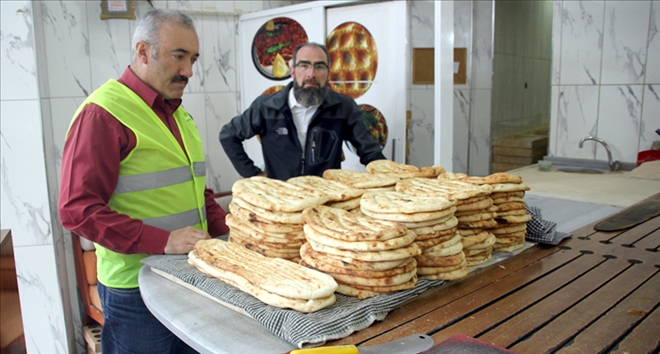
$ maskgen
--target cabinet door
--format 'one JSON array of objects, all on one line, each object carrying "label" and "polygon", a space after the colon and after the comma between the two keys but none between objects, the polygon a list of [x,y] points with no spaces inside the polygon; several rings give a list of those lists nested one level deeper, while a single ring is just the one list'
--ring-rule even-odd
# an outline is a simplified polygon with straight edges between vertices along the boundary
[{"label": "cabinet door", "polygon": [[[383,147],[383,153],[389,159],[404,163],[406,123],[406,68],[407,48],[406,3],[402,1],[391,1],[378,3],[330,8],[326,9],[326,41],[332,57],[330,83],[333,90],[352,96],[365,112],[366,121]],[[349,144],[344,144],[345,161],[341,164],[343,169],[362,171],[366,170]]]}]

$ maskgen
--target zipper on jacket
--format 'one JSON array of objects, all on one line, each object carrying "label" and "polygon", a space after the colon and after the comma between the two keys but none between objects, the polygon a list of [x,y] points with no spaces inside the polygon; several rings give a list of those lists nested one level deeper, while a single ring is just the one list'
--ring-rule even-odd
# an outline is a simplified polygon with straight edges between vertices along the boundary
[{"label": "zipper on jacket", "polygon": [[315,163],[315,140],[312,141],[311,152],[311,162],[314,163]]}]

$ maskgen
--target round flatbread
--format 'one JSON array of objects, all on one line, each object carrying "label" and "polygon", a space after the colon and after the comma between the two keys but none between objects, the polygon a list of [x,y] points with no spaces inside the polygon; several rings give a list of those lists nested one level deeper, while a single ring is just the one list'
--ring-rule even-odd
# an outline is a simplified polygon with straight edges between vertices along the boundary
[{"label": "round flatbread", "polygon": [[414,178],[408,178],[398,182],[396,186],[396,191],[407,194],[421,196],[429,196],[444,197],[450,199],[466,199],[478,196],[484,196],[488,195],[492,192],[492,188],[488,185],[476,185],[459,181],[448,180],[444,179]]},{"label": "round flatbread", "polygon": [[301,211],[306,208],[311,206],[324,204],[331,198],[323,192],[308,189],[282,181],[265,177],[257,176],[249,178],[241,179],[235,182],[232,187],[232,196],[240,198],[251,204],[270,211],[289,212]]},{"label": "round flatbread", "polygon": [[229,203],[229,209],[230,213],[245,222],[250,224],[255,227],[266,232],[286,234],[286,233],[297,232],[302,232],[303,228],[303,223],[289,224],[279,223],[268,220],[257,215],[257,214],[239,206],[235,203]]},{"label": "round flatbread", "polygon": [[316,251],[331,254],[336,256],[364,261],[374,262],[377,261],[389,261],[405,259],[411,257],[421,254],[421,250],[416,244],[412,243],[403,248],[381,251],[359,252],[348,250],[344,250],[319,243],[311,239],[308,240],[311,247]]},{"label": "round flatbread", "polygon": [[342,267],[352,269],[366,270],[381,271],[391,269],[402,265],[408,258],[398,260],[388,261],[380,261],[372,262],[362,261],[346,257],[341,257],[326,253],[315,251],[308,242],[301,246],[300,251],[301,254],[307,254],[311,257],[332,265],[338,267]]},{"label": "round flatbread", "polygon": [[257,206],[251,204],[238,196],[234,196],[230,204],[230,208],[232,203],[237,205],[257,215],[264,220],[266,220],[274,223],[293,224],[303,224],[302,213],[300,212],[286,212],[270,211]]},{"label": "round flatbread", "polygon": [[377,193],[369,192],[363,194],[360,202],[361,208],[376,213],[397,213],[410,214],[424,212],[432,212],[446,210],[454,206],[456,202],[446,198],[436,197],[414,196],[402,193],[389,191]]},{"label": "round flatbread", "polygon": [[363,214],[376,219],[386,220],[400,222],[419,222],[426,221],[443,218],[449,215],[453,215],[455,211],[455,207],[451,207],[440,211],[427,212],[409,213],[379,213],[371,211],[366,209],[361,205],[360,210]]},{"label": "round flatbread", "polygon": [[373,174],[366,172],[360,172],[348,170],[334,169],[329,169],[323,172],[323,178],[336,181],[355,188],[365,189],[370,188],[378,188],[390,186],[394,186],[400,179],[399,177],[380,174]]},{"label": "round flatbread", "polygon": [[446,171],[440,166],[423,167],[419,168],[412,165],[403,164],[389,160],[375,160],[366,165],[366,170],[371,173],[376,174],[380,173],[394,175],[403,178],[435,178],[440,174]]},{"label": "round flatbread", "polygon": [[397,249],[404,247],[412,243],[415,239],[416,235],[412,232],[408,231],[403,236],[382,241],[346,241],[334,238],[324,234],[311,227],[310,225],[304,225],[304,231],[307,239],[316,241],[316,242],[340,249],[362,252],[379,251],[383,251]]},{"label": "round flatbread", "polygon": [[406,227],[398,223],[389,221],[379,220],[367,217],[361,214],[351,213],[344,210],[325,206],[316,206],[305,209],[302,214],[305,224],[322,233],[339,240],[350,241],[384,241],[404,236],[408,231]]},{"label": "round flatbread", "polygon": [[358,198],[365,192],[360,189],[350,187],[342,183],[317,176],[311,175],[305,175],[291,178],[287,180],[287,182],[301,187],[322,192],[329,196],[328,203],[333,202],[345,201]]}]

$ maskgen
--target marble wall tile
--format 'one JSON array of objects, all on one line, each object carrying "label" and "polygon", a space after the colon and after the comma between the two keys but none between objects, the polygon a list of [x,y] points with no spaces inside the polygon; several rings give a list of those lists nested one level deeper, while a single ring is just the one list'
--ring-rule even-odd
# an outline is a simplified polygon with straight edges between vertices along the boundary
[{"label": "marble wall tile", "polygon": [[207,151],[207,146],[206,127],[207,123],[205,105],[204,103],[205,97],[204,93],[185,93],[182,99],[183,99],[182,105],[188,113],[192,116],[194,120],[201,137],[205,154]]},{"label": "marble wall tile", "polygon": [[548,156],[557,156],[558,132],[559,104],[560,92],[563,100],[563,92],[560,86],[553,85],[551,88],[550,117],[548,136]]},{"label": "marble wall tile", "polygon": [[[641,117],[643,85],[630,85],[606,86],[601,86],[597,136],[607,142],[611,149],[614,160],[629,162],[635,162],[637,157]],[[607,155],[604,147],[596,147],[596,159],[607,161]]]},{"label": "marble wall tile", "polygon": [[99,87],[110,79],[118,79],[133,59],[131,49],[132,35],[129,31],[130,29],[129,20],[121,19],[100,20],[101,10],[101,6],[90,6],[91,2],[87,7],[87,19],[89,30],[89,49],[90,55],[92,91]]},{"label": "marble wall tile", "polygon": [[52,123],[53,146],[50,147],[56,160],[57,166],[57,170],[58,186],[59,184],[59,171],[61,167],[61,160],[64,147],[65,138],[71,121],[75,112],[85,99],[87,97],[68,97],[66,98],[53,98],[49,99],[50,115]]},{"label": "marble wall tile", "polygon": [[561,39],[560,46],[561,50],[560,67],[561,65],[560,80],[561,85],[595,85],[601,83],[600,76],[603,40],[604,14],[604,1],[592,1],[563,1]]},{"label": "marble wall tile", "polygon": [[660,25],[660,0],[653,0],[652,2],[648,33],[648,46],[646,62],[647,63],[645,67],[646,71],[645,82],[647,84],[657,85],[660,84],[660,31],[659,33]]},{"label": "marble wall tile", "polygon": [[590,136],[598,136],[598,130],[599,90],[598,86],[560,86],[557,101],[557,116],[555,119],[553,129],[556,129],[556,149],[555,156],[559,157],[582,158],[593,159],[594,155],[593,150],[579,148],[579,142],[583,137]]},{"label": "marble wall tile", "polygon": [[235,0],[234,3],[234,7],[236,11],[239,11],[245,13],[249,13],[264,10],[264,2],[260,1],[240,0]]},{"label": "marble wall tile", "polygon": [[651,1],[605,1],[605,20],[603,44],[602,73],[601,84],[640,84],[644,82],[647,47],[647,41],[649,30],[649,15],[651,8]]},{"label": "marble wall tile", "polygon": [[[24,334],[28,353],[69,353],[63,312],[62,299],[59,290],[57,267],[47,266],[56,264],[52,245],[30,246],[18,246],[14,244],[14,257],[16,261],[23,326],[27,329]],[[17,230],[12,229],[12,235]],[[35,262],[36,258],[40,262]]]},{"label": "marble wall tile", "polygon": [[237,72],[236,27],[237,17],[226,15],[207,15],[202,24],[204,35],[202,42],[201,55],[203,59],[198,65],[203,70],[204,80],[204,87],[206,92],[238,92]]},{"label": "marble wall tile", "polygon": [[410,89],[411,98],[410,102],[411,118],[408,134],[408,163],[417,166],[431,166],[434,162],[434,90],[418,89]]},{"label": "marble wall tile", "polygon": [[660,128],[660,85],[644,85],[644,93],[641,124],[640,131],[639,151],[649,150],[654,140],[655,141],[660,140],[660,136],[654,131]]},{"label": "marble wall tile", "polygon": [[472,22],[473,26],[472,35],[472,53],[471,57],[472,65],[472,77],[470,85],[474,89],[488,89],[492,87],[493,61],[493,8],[494,6],[492,1],[473,1],[473,18]]},{"label": "marble wall tile", "polygon": [[87,19],[87,5],[94,7],[93,3],[74,1],[42,1],[42,19],[44,28],[45,48],[48,54],[47,64],[48,90],[44,97],[56,97],[87,96],[93,90],[91,76],[90,42]]},{"label": "marble wall tile", "polygon": [[0,36],[0,47],[2,58],[0,62],[0,73],[2,77],[0,89],[0,100],[37,99],[39,93],[37,84],[33,26],[32,20],[32,6],[30,1],[2,1],[0,5],[0,12],[2,24],[2,32]]},{"label": "marble wall tile", "polygon": [[476,176],[484,176],[490,174],[491,146],[491,122],[490,118],[491,112],[491,98],[492,94],[490,89],[474,89],[471,91],[470,112],[470,124],[468,157],[469,161],[468,174]]},{"label": "marble wall tile", "polygon": [[205,97],[205,106],[207,121],[205,134],[208,144],[207,149],[207,185],[215,191],[227,191],[231,190],[232,182],[240,178],[240,177],[224,152],[218,138],[221,128],[235,116],[239,114],[238,109],[239,105],[236,99],[236,93],[207,93]]},{"label": "marble wall tile", "polygon": [[556,85],[560,84],[561,54],[561,37],[563,22],[563,2],[560,0],[558,1],[553,1],[552,14],[552,39],[551,37],[552,44],[551,51],[552,53],[551,84]]},{"label": "marble wall tile", "polygon": [[453,148],[453,172],[458,173],[468,173],[468,157],[470,122],[471,108],[470,89],[453,89],[453,127],[454,131]]},{"label": "marble wall tile", "polygon": [[410,19],[411,33],[410,44],[411,48],[434,48],[434,28],[435,24],[434,17],[434,2],[430,1],[414,1],[410,3]]},{"label": "marble wall tile", "polygon": [[36,100],[23,100],[21,101],[3,101],[0,108],[1,122],[1,153],[2,159],[1,172],[2,176],[1,213],[2,227],[12,229],[14,247],[53,244],[53,239],[46,177],[40,102]]}]

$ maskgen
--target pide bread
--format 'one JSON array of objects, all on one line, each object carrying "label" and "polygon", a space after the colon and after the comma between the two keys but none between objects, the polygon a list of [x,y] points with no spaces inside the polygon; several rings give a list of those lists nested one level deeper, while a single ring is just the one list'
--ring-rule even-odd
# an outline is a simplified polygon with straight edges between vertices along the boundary
[{"label": "pide bread", "polygon": [[330,198],[328,195],[322,192],[305,188],[286,182],[259,176],[249,178],[241,179],[235,182],[232,187],[232,195],[241,199],[251,204],[269,211],[288,212],[292,212],[301,211],[307,207],[326,203]]},{"label": "pide bread", "polygon": [[287,182],[301,187],[322,192],[329,196],[329,202],[337,202],[351,200],[360,197],[364,192],[364,190],[350,187],[342,183],[317,176],[309,175],[305,176],[301,176],[290,178]]},{"label": "pide bread", "polygon": [[326,253],[315,251],[308,242],[306,243],[300,248],[301,258],[310,257],[323,261],[325,263],[339,267],[343,267],[351,269],[370,270],[381,271],[391,269],[400,266],[409,258],[390,261],[378,261],[372,262],[362,261],[351,258],[338,256]]},{"label": "pide bread", "polygon": [[355,188],[365,189],[370,188],[377,188],[390,186],[394,186],[400,179],[399,177],[382,174],[373,174],[366,172],[360,172],[348,170],[334,169],[329,169],[323,172],[323,178],[336,181]]},{"label": "pide bread", "polygon": [[450,208],[456,204],[455,200],[439,197],[415,196],[398,192],[368,192],[362,195],[360,203],[361,208],[376,213],[399,213],[408,214],[424,212],[434,212]]},{"label": "pide bread", "polygon": [[425,178],[435,178],[440,174],[446,171],[440,166],[423,167],[419,168],[415,166],[399,163],[389,160],[375,160],[366,165],[366,170],[373,174],[385,174],[394,175],[403,178],[412,178],[416,177]]},{"label": "pide bread", "polygon": [[404,236],[407,232],[407,228],[399,223],[368,218],[362,214],[352,213],[343,210],[325,206],[316,206],[305,209],[302,214],[305,224],[316,230],[339,240],[352,241],[383,241]]},{"label": "pide bread", "polygon": [[271,211],[254,205],[244,200],[239,196],[233,196],[230,206],[233,203],[257,215],[264,220],[265,220],[277,223],[292,224],[303,224],[302,216],[302,212],[285,212]]},{"label": "pide bread", "polygon": [[309,244],[315,251],[322,252],[342,257],[371,262],[380,261],[388,261],[405,259],[411,257],[421,254],[421,249],[416,244],[412,243],[405,247],[391,250],[362,252],[341,249],[319,243],[311,239],[308,239]]},{"label": "pide bread", "polygon": [[420,222],[443,218],[453,214],[457,208],[453,206],[448,209],[437,211],[426,212],[408,213],[381,213],[373,212],[365,208],[361,205],[360,211],[364,214],[373,218],[384,220],[394,221],[399,222]]},{"label": "pide bread", "polygon": [[305,234],[308,240],[313,240],[317,242],[328,246],[346,250],[361,252],[370,251],[384,251],[402,248],[413,242],[416,236],[413,232],[409,231],[403,236],[382,241],[346,241],[334,238],[324,234],[316,230],[309,225],[305,225],[304,228]]},{"label": "pide bread", "polygon": [[[310,312],[332,305],[335,301],[334,296],[337,284],[331,276],[322,273],[279,258],[269,258],[236,244],[216,239],[198,241],[194,250],[189,253],[189,263],[206,273],[222,280],[226,279],[244,291],[271,305],[279,307],[290,307],[299,311]],[[276,297],[270,296],[273,293]]]},{"label": "pide bread", "polygon": [[407,194],[421,196],[432,196],[443,197],[451,199],[465,199],[473,197],[490,195],[492,188],[488,185],[476,185],[460,181],[441,179],[415,178],[409,178],[397,182],[396,187],[396,191]]}]

